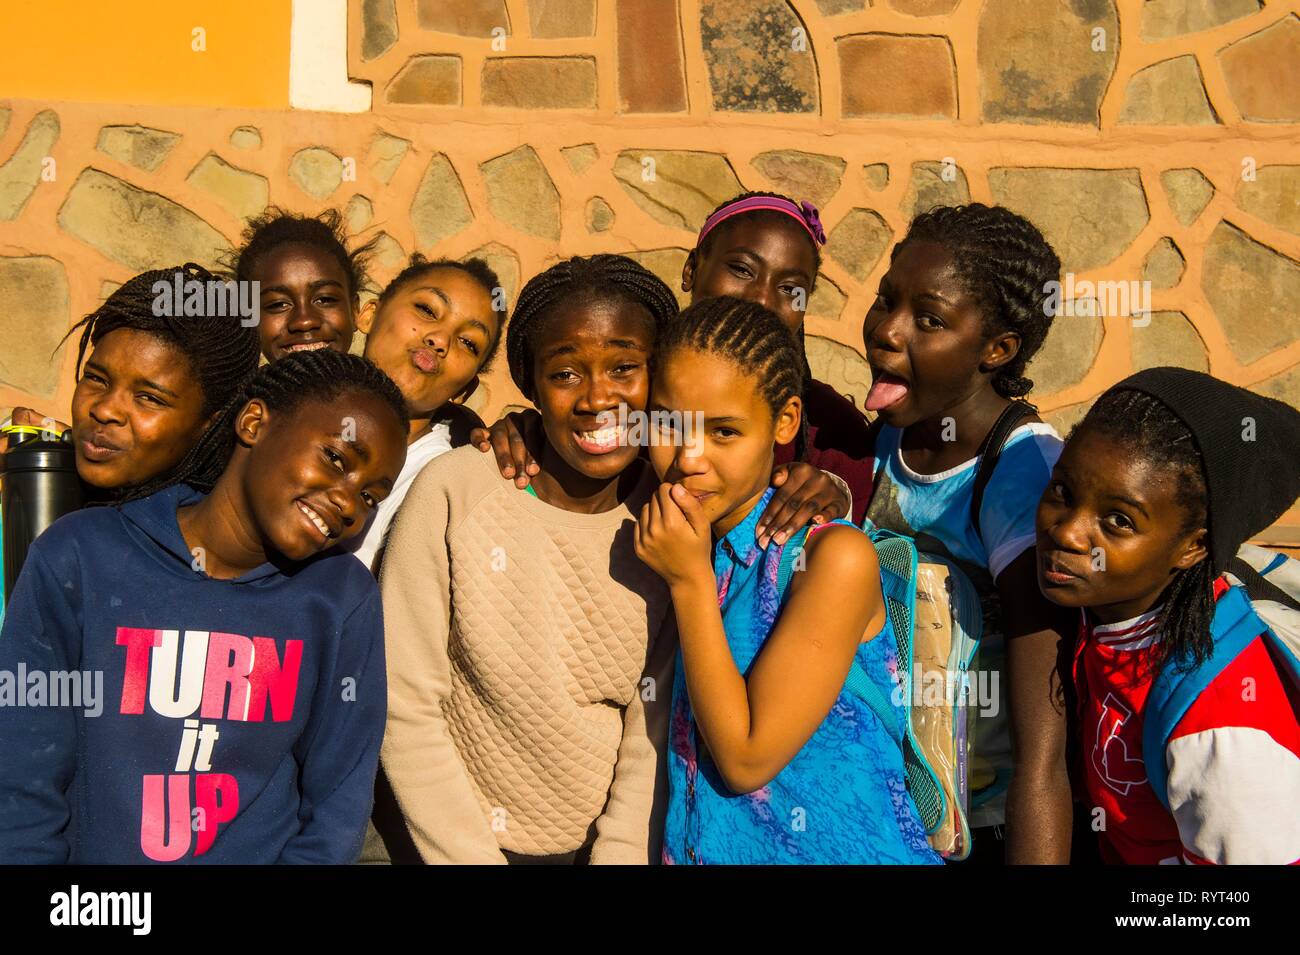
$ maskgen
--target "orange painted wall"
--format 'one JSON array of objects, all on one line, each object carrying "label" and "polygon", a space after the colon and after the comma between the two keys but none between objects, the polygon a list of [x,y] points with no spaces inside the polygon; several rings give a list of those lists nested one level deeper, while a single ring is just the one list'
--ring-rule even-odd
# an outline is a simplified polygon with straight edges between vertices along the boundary
[{"label": "orange painted wall", "polygon": [[[110,0],[6,0],[0,6],[0,37],[22,38],[21,42],[5,42],[0,62],[0,88],[5,96],[20,99],[284,109],[288,104],[290,0]],[[193,50],[193,29],[205,30],[205,51]]]}]

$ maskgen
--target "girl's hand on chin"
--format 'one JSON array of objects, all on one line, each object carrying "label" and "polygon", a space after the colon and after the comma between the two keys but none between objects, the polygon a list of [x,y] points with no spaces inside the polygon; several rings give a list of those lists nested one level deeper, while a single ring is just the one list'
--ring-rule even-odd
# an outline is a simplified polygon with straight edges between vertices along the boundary
[{"label": "girl's hand on chin", "polygon": [[664,483],[641,509],[635,534],[635,550],[640,559],[659,574],[670,586],[691,581],[713,580],[711,526],[698,500],[681,485]]}]

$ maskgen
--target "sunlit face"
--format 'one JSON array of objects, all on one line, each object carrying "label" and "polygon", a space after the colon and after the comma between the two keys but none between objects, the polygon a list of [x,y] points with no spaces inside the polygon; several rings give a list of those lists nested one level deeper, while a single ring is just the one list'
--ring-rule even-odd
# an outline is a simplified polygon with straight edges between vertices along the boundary
[{"label": "sunlit face", "polygon": [[1009,332],[988,338],[983,306],[968,293],[949,250],[934,242],[912,241],[903,245],[880,284],[879,292],[864,321],[863,334],[874,383],[866,402],[867,409],[877,411],[887,424],[900,428],[933,419],[985,385],[992,371],[1012,359],[1019,347],[1019,336]]},{"label": "sunlit face", "polygon": [[359,301],[340,262],[325,250],[307,243],[285,243],[276,246],[257,260],[249,278],[260,282],[260,315],[259,330],[262,352],[270,362],[295,351],[329,348],[346,354],[351,345]]},{"label": "sunlit face", "polygon": [[391,293],[382,303],[371,302],[362,310],[358,324],[367,337],[364,355],[396,382],[413,417],[424,416],[471,389],[491,345],[501,333],[502,313],[493,310],[491,295],[473,278],[457,268],[438,268],[422,274]]},{"label": "sunlit face", "polygon": [[658,357],[649,411],[661,414],[660,420],[675,421],[682,430],[703,418],[703,434],[688,442],[683,435],[663,436],[648,449],[651,462],[662,482],[681,483],[699,502],[716,535],[721,536],[740,523],[765,492],[770,482],[775,444],[789,443],[798,433],[802,400],[794,395],[775,416],[760,391],[760,383],[732,362],[711,353],[676,349]]},{"label": "sunlit face", "polygon": [[1175,473],[1132,455],[1132,451],[1097,429],[1081,426],[1066,444],[1038,507],[1036,518],[1039,586],[1046,598],[1062,606],[1089,608],[1102,623],[1127,620],[1152,608],[1178,572],[1206,558],[1204,528],[1185,530],[1188,514]]},{"label": "sunlit face", "polygon": [[692,252],[683,269],[682,288],[691,294],[691,303],[718,296],[732,296],[760,304],[776,314],[791,331],[797,332],[802,326],[816,275],[816,259],[812,242],[806,230],[790,216],[740,216],[726,221],[712,230],[708,255]]},{"label": "sunlit face", "polygon": [[623,472],[637,458],[638,450],[616,424],[620,404],[630,411],[644,411],[649,393],[649,364],[655,336],[654,319],[643,306],[618,300],[568,304],[560,301],[537,334],[533,349],[533,383],[536,405],[550,446],[569,467],[590,478],[609,481]]},{"label": "sunlit face", "polygon": [[379,397],[364,391],[349,391],[332,401],[321,403],[305,401],[287,413],[272,412],[260,401],[249,402],[238,417],[235,434],[250,452],[241,485],[256,529],[269,548],[293,560],[301,560],[362,532],[371,511],[389,494],[406,458],[406,431],[392,408]]},{"label": "sunlit face", "polygon": [[198,441],[214,416],[203,416],[204,394],[187,356],[177,347],[156,336],[140,330],[119,327],[100,338],[87,358],[74,392],[72,402],[72,433],[78,474],[89,486],[109,490],[140,485],[173,469]]}]

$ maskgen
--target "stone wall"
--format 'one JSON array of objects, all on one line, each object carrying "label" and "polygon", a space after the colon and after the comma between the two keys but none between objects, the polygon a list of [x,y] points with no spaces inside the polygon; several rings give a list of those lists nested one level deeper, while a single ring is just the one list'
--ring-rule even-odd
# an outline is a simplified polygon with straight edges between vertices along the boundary
[{"label": "stone wall", "polygon": [[[1300,22],[1295,3],[1261,0],[349,0],[348,75],[372,84],[372,109],[354,114],[0,100],[0,408],[21,402],[64,415],[73,385],[72,355],[54,352],[65,329],[133,271],[186,259],[210,263],[268,201],[306,212],[337,205],[362,236],[382,235],[376,278],[383,282],[410,252],[485,256],[499,269],[511,299],[523,279],[562,256],[609,251],[632,253],[677,289],[683,257],[708,210],[740,189],[774,189],[817,201],[831,238],[807,324],[813,369],[861,400],[869,379],[861,357],[861,323],[893,244],[919,209],[968,200],[1003,203],[1035,220],[1059,251],[1080,299],[1074,314],[1061,317],[1031,370],[1037,402],[1059,426],[1075,421],[1096,394],[1135,367],[1182,363],[1300,405]],[[501,361],[474,402],[487,418],[519,399]],[[1128,282],[1150,282],[1150,321],[1126,295]],[[1277,534],[1300,542],[1299,515]]]}]

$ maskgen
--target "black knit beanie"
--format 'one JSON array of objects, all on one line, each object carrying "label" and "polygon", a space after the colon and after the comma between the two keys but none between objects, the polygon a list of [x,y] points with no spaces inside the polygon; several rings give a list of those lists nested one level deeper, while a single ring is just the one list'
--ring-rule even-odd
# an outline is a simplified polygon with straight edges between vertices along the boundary
[{"label": "black knit beanie", "polygon": [[1208,537],[1211,565],[1215,576],[1223,571],[1245,541],[1271,525],[1300,497],[1300,412],[1281,401],[1264,397],[1199,372],[1173,367],[1161,367],[1141,371],[1120,382],[1111,390],[1135,390],[1149,394],[1168,407],[1189,428],[1202,459],[1207,490]]}]

